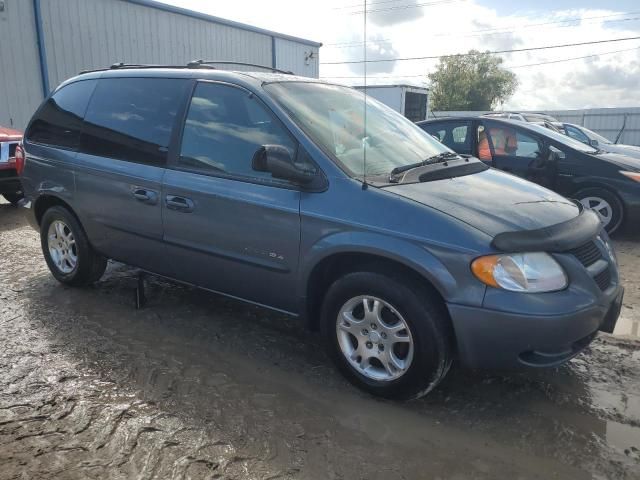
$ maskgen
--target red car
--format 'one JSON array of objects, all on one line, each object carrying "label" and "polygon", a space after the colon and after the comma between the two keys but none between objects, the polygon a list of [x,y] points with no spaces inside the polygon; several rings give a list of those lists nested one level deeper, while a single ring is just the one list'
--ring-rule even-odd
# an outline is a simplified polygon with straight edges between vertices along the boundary
[{"label": "red car", "polygon": [[16,170],[15,153],[17,145],[22,141],[22,133],[16,130],[0,126],[0,193],[6,200],[15,205],[23,196],[21,184]]}]

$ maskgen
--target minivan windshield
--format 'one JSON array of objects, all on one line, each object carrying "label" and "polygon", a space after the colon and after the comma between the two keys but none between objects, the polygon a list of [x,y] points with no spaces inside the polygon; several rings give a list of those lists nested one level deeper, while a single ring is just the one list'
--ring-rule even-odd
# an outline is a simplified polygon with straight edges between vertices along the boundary
[{"label": "minivan windshield", "polygon": [[448,148],[403,116],[385,105],[367,96],[366,101],[366,130],[365,126],[365,95],[359,91],[348,87],[320,83],[287,81],[267,84],[264,88],[290,115],[295,122],[313,139],[315,143],[344,167],[354,176],[362,176],[364,172],[364,154],[366,148],[366,175],[388,175],[396,168],[418,163],[445,152],[452,152]]},{"label": "minivan windshield", "polygon": [[598,152],[598,150],[577,140],[556,132],[545,127],[530,123],[528,123],[527,128],[535,131],[557,142],[565,145],[579,151],[592,154]]}]

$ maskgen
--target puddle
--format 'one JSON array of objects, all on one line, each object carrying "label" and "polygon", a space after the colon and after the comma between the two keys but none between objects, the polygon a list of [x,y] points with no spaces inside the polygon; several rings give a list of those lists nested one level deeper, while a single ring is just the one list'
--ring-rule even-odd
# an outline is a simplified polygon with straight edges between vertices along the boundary
[{"label": "puddle", "polygon": [[634,457],[640,458],[640,428],[613,421],[607,421],[606,428],[606,440],[609,445],[619,450],[629,456],[633,454]]}]

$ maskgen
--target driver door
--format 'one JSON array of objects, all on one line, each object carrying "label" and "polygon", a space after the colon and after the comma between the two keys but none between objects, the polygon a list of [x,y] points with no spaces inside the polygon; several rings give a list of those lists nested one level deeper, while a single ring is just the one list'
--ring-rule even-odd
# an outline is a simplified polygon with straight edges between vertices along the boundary
[{"label": "driver door", "polygon": [[505,123],[484,121],[483,126],[490,148],[493,166],[497,168],[542,185],[549,188],[553,188],[555,181],[555,174],[552,163],[547,161],[544,142],[538,137],[530,132]]},{"label": "driver door", "polygon": [[238,86],[213,82],[199,82],[194,90],[183,129],[180,150],[165,172],[162,195],[163,202],[164,238],[170,261],[178,279],[215,291],[292,312],[297,310],[295,295],[300,235],[300,190],[288,182],[273,179],[269,173],[252,170],[252,157],[261,146],[267,144],[284,146],[295,156],[298,144],[274,115],[252,93]]}]

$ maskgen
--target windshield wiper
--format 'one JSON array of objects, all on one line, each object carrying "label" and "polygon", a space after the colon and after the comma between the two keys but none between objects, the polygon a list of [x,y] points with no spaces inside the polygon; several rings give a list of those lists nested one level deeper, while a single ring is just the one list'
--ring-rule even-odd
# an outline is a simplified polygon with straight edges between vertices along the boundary
[{"label": "windshield wiper", "polygon": [[457,158],[460,156],[453,152],[442,152],[442,153],[432,156],[422,161],[397,167],[393,169],[390,173],[390,177],[393,177],[397,175],[416,168],[427,165],[442,162],[444,162],[449,159]]}]

